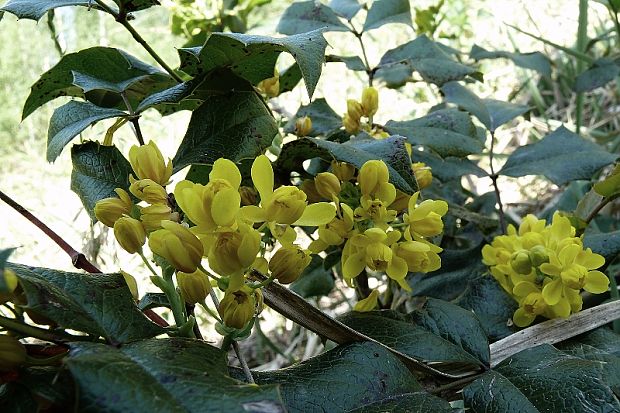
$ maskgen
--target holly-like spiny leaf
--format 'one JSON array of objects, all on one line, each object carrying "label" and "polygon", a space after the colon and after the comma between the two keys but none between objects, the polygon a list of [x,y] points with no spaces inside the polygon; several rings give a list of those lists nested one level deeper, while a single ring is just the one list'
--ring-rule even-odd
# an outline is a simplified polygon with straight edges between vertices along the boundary
[{"label": "holly-like spiny leaf", "polygon": [[453,410],[450,404],[445,400],[431,394],[424,392],[417,392],[413,393],[407,393],[389,397],[352,410],[348,410],[347,413],[374,413],[397,412],[420,413],[426,413],[430,412],[437,413],[452,413]]},{"label": "holly-like spiny leaf", "polygon": [[620,230],[607,233],[595,233],[587,232],[584,237],[583,244],[584,242],[584,247],[591,248],[594,252],[603,256],[608,264],[616,258],[620,252]]},{"label": "holly-like spiny leaf", "polygon": [[331,8],[320,3],[311,0],[292,3],[286,10],[280,20],[276,29],[280,33],[288,35],[293,35],[307,32],[315,30],[332,31],[348,31],[350,30],[338,17]]},{"label": "holly-like spiny leaf", "polygon": [[364,31],[367,31],[378,28],[389,23],[400,23],[412,27],[412,18],[409,0],[374,0],[368,12],[363,28]]},{"label": "holly-like spiny leaf", "polygon": [[617,61],[607,58],[601,58],[594,62],[593,66],[577,76],[573,88],[578,93],[590,91],[603,86],[612,81],[620,74],[620,67]]},{"label": "holly-like spiny leaf", "polygon": [[91,142],[72,146],[71,153],[73,168],[71,178],[71,189],[78,195],[90,217],[95,223],[94,207],[97,201],[110,197],[118,197],[113,189],[118,188],[129,189],[129,174],[133,172],[129,163],[115,146],[103,146],[96,142]]},{"label": "holly-like spiny leaf", "polygon": [[28,267],[11,263],[8,267],[14,270],[25,293],[28,303],[27,308],[53,321],[62,328],[80,331],[99,337],[100,336],[113,343],[119,344],[152,337],[163,333],[162,328],[150,321],[137,307],[122,275],[118,274],[93,274],[73,273],[43,268]]},{"label": "holly-like spiny leaf", "polygon": [[47,153],[47,158],[48,162],[54,162],[61,153],[64,147],[75,137],[81,133],[89,126],[94,124],[99,121],[109,118],[127,116],[127,113],[117,109],[111,108],[103,108],[95,105],[89,102],[71,101],[66,104],[56,109],[55,110],[50,120],[48,132]]},{"label": "holly-like spiny leaf", "polygon": [[29,19],[37,21],[49,11],[59,7],[74,6],[80,6],[91,7],[92,2],[92,8],[99,8],[97,4],[92,0],[8,0],[0,9],[1,10],[13,14],[19,18]]},{"label": "holly-like spiny leaf", "polygon": [[288,133],[293,133],[295,129],[295,124],[296,120],[305,116],[310,116],[312,123],[312,129],[308,135],[309,136],[328,136],[342,127],[342,118],[332,109],[324,98],[320,98],[312,101],[310,104],[301,106],[300,107],[294,116],[284,127],[284,131]]},{"label": "holly-like spiny leaf", "polygon": [[113,0],[118,5],[120,10],[127,13],[146,9],[160,4],[159,0]]},{"label": "holly-like spiny leaf", "polygon": [[548,57],[539,52],[521,53],[502,51],[489,51],[475,44],[470,51],[470,57],[476,60],[505,58],[511,60],[516,65],[528,69],[535,70],[547,78],[551,78],[551,64]]},{"label": "holly-like spiny leaf", "polygon": [[328,5],[334,12],[345,19],[350,20],[361,10],[362,6],[357,0],[331,0]]},{"label": "holly-like spiny leaf", "polygon": [[530,175],[543,175],[557,185],[563,185],[571,181],[581,179],[590,179],[602,167],[612,163],[617,159],[617,155],[612,154],[597,145],[582,138],[578,135],[561,126],[538,142],[518,148],[512,153],[498,174],[515,177]]},{"label": "holly-like spiny leaf", "polygon": [[414,151],[412,154],[412,162],[422,162],[431,168],[433,177],[438,179],[443,182],[454,180],[458,180],[466,175],[472,175],[480,177],[487,175],[488,173],[467,158],[460,158],[449,156],[443,158],[427,150],[423,151]]}]

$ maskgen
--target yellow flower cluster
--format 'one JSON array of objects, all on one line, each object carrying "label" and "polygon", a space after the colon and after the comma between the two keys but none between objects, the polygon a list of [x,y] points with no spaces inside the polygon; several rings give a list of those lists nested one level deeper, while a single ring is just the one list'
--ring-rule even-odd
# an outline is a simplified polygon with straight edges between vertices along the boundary
[{"label": "yellow flower cluster", "polygon": [[506,235],[496,236],[491,245],[485,245],[482,250],[483,263],[489,266],[491,274],[500,284],[520,305],[513,317],[514,323],[521,328],[530,325],[538,315],[548,318],[566,317],[582,308],[582,299],[579,293],[583,289],[596,295],[607,291],[609,284],[608,276],[595,269],[602,267],[605,261],[603,257],[592,252],[590,248],[583,249],[582,238],[575,236],[575,229],[567,218],[556,212],[550,225],[530,214],[526,216],[517,230],[514,226],[510,225]]},{"label": "yellow flower cluster", "polygon": [[[333,200],[337,206],[337,215],[334,219],[318,228],[318,239],[312,242],[309,249],[316,253],[333,246],[343,246],[342,259],[342,276],[349,285],[353,285],[353,281],[365,268],[379,272],[384,272],[404,289],[412,291],[405,279],[408,272],[429,272],[438,269],[441,264],[439,254],[443,250],[427,240],[443,231],[442,217],[446,214],[448,207],[445,201],[428,200],[418,203],[419,192],[410,197],[398,192],[389,181],[389,169],[383,161],[373,160],[367,162],[360,168],[356,181],[357,185],[353,184],[355,169],[350,165],[336,162],[332,162],[332,173],[328,172],[317,175],[314,181],[315,190],[324,198]],[[368,311],[376,306],[378,295],[374,291],[367,299],[360,301],[356,307],[357,311]],[[398,219],[404,204],[409,211]],[[402,227],[402,232],[393,227]]]},{"label": "yellow flower cluster", "polygon": [[[353,99],[347,100],[347,112],[343,118],[343,125],[346,131],[351,134],[355,134],[363,130],[365,130],[373,135],[377,134],[381,137],[388,137],[387,133],[383,131],[373,130],[372,119],[378,110],[379,100],[379,95],[377,90],[372,87],[367,87],[362,92],[362,98],[360,102]],[[368,122],[364,123],[362,121],[362,117],[368,118]]]}]

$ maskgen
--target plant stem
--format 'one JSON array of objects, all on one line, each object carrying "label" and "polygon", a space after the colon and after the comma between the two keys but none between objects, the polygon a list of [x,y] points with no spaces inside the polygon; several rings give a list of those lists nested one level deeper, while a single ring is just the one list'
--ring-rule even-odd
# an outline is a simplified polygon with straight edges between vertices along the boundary
[{"label": "plant stem", "polygon": [[[579,12],[576,49],[583,54],[587,46],[588,37],[587,34],[588,12],[588,0],[579,0]],[[583,120],[583,113],[584,97],[583,93],[577,93],[576,100],[576,111],[575,115],[576,121],[576,131],[579,135]],[[585,67],[585,62],[582,60],[576,60],[576,71],[577,75],[581,74]]]},{"label": "plant stem", "polygon": [[142,260],[146,266],[154,276],[158,276],[158,275],[147,259],[141,251],[139,254]]},{"label": "plant stem", "polygon": [[498,176],[495,172],[493,164],[494,156],[494,152],[495,134],[492,130],[491,135],[491,141],[489,153],[489,158],[491,174],[490,175],[494,189],[498,206],[498,212],[500,224],[502,231],[502,233],[506,234],[506,222],[502,204],[501,197],[497,181]]},{"label": "plant stem", "polygon": [[16,320],[2,316],[0,316],[0,326],[24,335],[24,336],[31,337],[46,341],[53,342],[87,341],[93,341],[89,336],[77,336],[66,334],[67,333],[52,332],[48,330],[22,323]]},{"label": "plant stem", "polygon": [[614,200],[620,197],[620,194],[616,194],[609,197],[605,197],[589,214],[585,219],[586,225],[590,225],[589,224],[596,216],[602,209]]},{"label": "plant stem", "polygon": [[241,365],[247,380],[249,383],[254,384],[255,382],[252,375],[251,371],[239,347],[238,343],[234,340],[232,340],[232,346],[239,361]]},{"label": "plant stem", "polygon": [[[195,305],[186,303],[185,306],[185,310],[187,315],[190,316],[194,316],[195,319]],[[204,340],[199,327],[198,324],[197,319],[193,327],[193,332],[197,339]]]},{"label": "plant stem", "polygon": [[[351,21],[348,22],[351,27],[351,33],[357,38],[361,48],[364,63],[366,72],[368,76],[368,83],[369,87],[373,87],[374,71],[370,66],[365,46],[362,39],[363,31],[358,32],[355,28]],[[372,120],[370,120],[369,123],[372,124]]]},{"label": "plant stem", "polygon": [[131,117],[130,121],[133,125],[133,129],[140,146],[146,145],[141,131],[139,123],[139,116],[136,116],[134,111],[125,93],[126,92],[121,92],[121,96],[128,110]]},{"label": "plant stem", "polygon": [[183,81],[166,63],[152,48],[127,20],[127,14],[124,12],[118,12],[110,7],[102,0],[94,0],[104,11],[110,14],[122,25],[130,32],[135,41],[139,43],[160,65],[165,71],[169,73],[171,77],[175,79],[177,82],[182,83]]},{"label": "plant stem", "polygon": [[620,22],[618,18],[618,10],[615,6],[614,2],[612,1],[608,1],[607,3],[609,7],[608,8],[609,11],[614,22],[616,34],[618,38],[620,45]]},{"label": "plant stem", "polygon": [[74,266],[79,269],[82,269],[90,273],[101,273],[101,271],[90,262],[86,258],[83,254],[71,247],[67,242],[30,212],[2,191],[0,191],[0,199],[9,205],[32,223],[42,231],[64,251],[69,255]]}]

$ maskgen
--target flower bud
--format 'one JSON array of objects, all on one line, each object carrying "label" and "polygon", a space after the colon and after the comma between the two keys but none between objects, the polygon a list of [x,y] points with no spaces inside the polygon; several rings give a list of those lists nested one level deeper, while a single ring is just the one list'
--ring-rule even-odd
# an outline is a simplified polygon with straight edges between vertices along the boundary
[{"label": "flower bud", "polygon": [[18,283],[18,279],[16,275],[13,271],[9,269],[5,269],[3,273],[4,283],[6,287],[3,291],[0,291],[0,304],[10,301],[13,297],[13,293],[17,287]]},{"label": "flower bud", "polygon": [[312,122],[310,117],[308,116],[303,116],[305,117],[298,118],[295,123],[295,132],[298,137],[300,137],[307,136],[312,130]]},{"label": "flower bud", "polygon": [[347,101],[347,114],[350,119],[359,123],[360,118],[363,114],[363,111],[362,104],[356,100],[350,99],[348,100]]},{"label": "flower bud", "polygon": [[372,290],[369,296],[357,302],[354,307],[353,311],[360,312],[366,312],[371,311],[377,307],[378,303],[378,290],[374,289],[376,290]]},{"label": "flower bud", "polygon": [[123,276],[124,280],[128,287],[134,299],[134,300],[138,301],[139,299],[138,286],[135,278],[130,274],[122,270],[120,270],[121,275]]},{"label": "flower bud", "polygon": [[363,113],[364,116],[369,117],[373,116],[378,110],[379,99],[378,92],[374,87],[368,87],[363,90],[362,96],[362,100],[361,104]]},{"label": "flower bud", "polygon": [[231,275],[247,268],[253,263],[260,249],[260,240],[261,236],[259,232],[247,225],[240,224],[238,230],[234,231],[221,231],[216,233],[210,244],[208,255],[209,264],[214,271],[219,274],[225,276]]},{"label": "flower bud", "polygon": [[129,189],[132,194],[141,200],[151,204],[161,204],[168,205],[168,195],[164,187],[157,183],[149,179],[135,180],[131,175],[130,178],[131,184]]},{"label": "flower bud", "polygon": [[125,216],[118,219],[114,225],[114,234],[121,247],[131,254],[136,253],[141,251],[146,239],[146,234],[143,226],[141,222],[133,218]]},{"label": "flower bud", "polygon": [[129,152],[129,159],[131,165],[139,180],[150,179],[160,185],[166,185],[169,181],[172,174],[172,163],[169,159],[167,165],[159,149],[152,140],[147,145],[137,146],[134,145]]},{"label": "flower bud", "polygon": [[252,319],[255,313],[255,299],[252,291],[248,291],[244,288],[236,291],[227,291],[224,297],[220,303],[219,311],[226,326],[241,329],[245,327],[248,322]]},{"label": "flower bud", "polygon": [[314,180],[316,189],[321,196],[326,199],[331,200],[335,197],[337,197],[340,192],[341,188],[339,179],[332,173],[328,172],[324,172],[316,175]]},{"label": "flower bud", "polygon": [[336,175],[341,182],[345,182],[349,181],[354,177],[356,168],[352,165],[345,162],[334,161],[331,162],[331,168],[334,175]]},{"label": "flower bud", "polygon": [[510,265],[514,271],[520,274],[529,274],[532,269],[532,263],[529,254],[527,250],[521,250],[512,254],[510,261]]},{"label": "flower bud", "polygon": [[27,357],[27,352],[25,347],[19,340],[12,336],[2,334],[0,337],[0,371],[10,371],[15,369],[24,363]]},{"label": "flower bud", "polygon": [[147,231],[153,231],[161,228],[161,221],[170,221],[179,222],[179,215],[177,211],[173,213],[171,209],[168,205],[160,204],[155,204],[142,208],[140,212],[141,213],[140,218],[144,226]]},{"label": "flower bud", "polygon": [[272,257],[269,263],[269,268],[274,278],[283,284],[288,284],[296,280],[301,274],[311,261],[311,256],[307,252],[296,246],[287,246],[279,249]]},{"label": "flower bud", "polygon": [[422,162],[412,163],[412,169],[414,173],[419,189],[423,189],[427,187],[431,184],[433,178],[430,166],[429,168],[426,164]]},{"label": "flower bud", "polygon": [[114,190],[118,194],[119,198],[114,198],[114,197],[102,199],[95,204],[94,211],[96,217],[100,222],[109,227],[113,227],[115,222],[122,216],[130,214],[133,206],[133,203],[128,193],[119,187]]},{"label": "flower bud", "polygon": [[256,205],[258,200],[257,197],[257,192],[254,188],[246,186],[240,186],[239,191],[241,199],[241,205],[244,206],[252,205]]},{"label": "flower bud", "polygon": [[206,274],[199,270],[192,273],[177,272],[176,276],[179,289],[182,297],[185,302],[189,304],[196,304],[204,301],[209,294],[211,287],[209,279]]},{"label": "flower bud", "polygon": [[347,133],[352,134],[359,132],[360,128],[360,120],[358,119],[353,119],[348,113],[344,115],[343,120],[343,125]]},{"label": "flower bud", "polygon": [[322,197],[317,190],[315,181],[311,179],[306,179],[301,184],[300,188],[306,195],[308,203],[316,203],[322,201]]},{"label": "flower bud", "polygon": [[293,186],[281,186],[275,190],[272,197],[265,207],[269,220],[282,224],[291,224],[298,220],[302,215],[307,204],[306,198],[306,194],[298,188]]},{"label": "flower bud", "polygon": [[274,71],[274,76],[263,80],[257,84],[257,88],[262,92],[269,97],[277,97],[280,91],[279,74],[277,70]]},{"label": "flower bud", "polygon": [[364,163],[358,174],[358,182],[363,195],[371,195],[378,191],[382,184],[389,182],[389,171],[386,164],[380,160],[371,160]]},{"label": "flower bud", "polygon": [[149,237],[149,246],[154,253],[163,257],[173,266],[178,270],[183,272],[192,273],[196,270],[202,259],[204,248],[200,240],[187,228],[177,223],[170,221],[161,221],[162,229],[152,232]]},{"label": "flower bud", "polygon": [[532,266],[537,267],[544,263],[549,262],[549,257],[547,249],[542,245],[536,245],[530,249],[529,253],[529,257],[531,261]]}]

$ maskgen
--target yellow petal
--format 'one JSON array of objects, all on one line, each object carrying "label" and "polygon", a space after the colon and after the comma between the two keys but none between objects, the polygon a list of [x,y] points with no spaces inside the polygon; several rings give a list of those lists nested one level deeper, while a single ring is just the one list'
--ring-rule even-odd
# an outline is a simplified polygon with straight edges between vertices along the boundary
[{"label": "yellow petal", "polygon": [[603,273],[599,271],[589,271],[586,276],[586,280],[585,285],[582,287],[587,291],[594,294],[598,294],[603,293],[607,291],[609,287],[609,278]]},{"label": "yellow petal", "polygon": [[273,193],[274,179],[274,175],[271,163],[265,155],[260,155],[253,163],[251,170],[251,175],[253,183],[260,195],[263,206],[271,197]]},{"label": "yellow petal", "polygon": [[561,299],[557,304],[551,307],[551,312],[557,317],[567,318],[570,315],[571,311],[571,307],[569,301],[566,299]]},{"label": "yellow petal", "polygon": [[363,299],[356,303],[353,310],[359,312],[367,312],[372,310],[377,307],[378,301],[378,290],[372,290],[369,296]]},{"label": "yellow petal", "polygon": [[302,226],[313,226],[324,225],[332,221],[336,215],[336,211],[334,206],[328,203],[320,202],[319,203],[311,204],[306,207],[301,217],[293,223],[293,225]]},{"label": "yellow petal", "polygon": [[222,179],[228,181],[235,189],[239,188],[241,181],[241,175],[238,168],[235,163],[230,160],[223,158],[219,158],[214,164],[212,170],[209,175],[210,180],[218,179]]},{"label": "yellow petal", "polygon": [[516,284],[513,289],[513,294],[519,297],[525,297],[531,293],[537,292],[536,293],[540,292],[540,289],[534,283],[526,281],[523,281]]},{"label": "yellow petal", "polygon": [[559,275],[562,269],[559,267],[550,263],[542,263],[539,268],[544,273],[550,275]]},{"label": "yellow petal", "polygon": [[213,198],[211,209],[211,212],[213,219],[217,225],[224,226],[231,225],[238,211],[241,199],[239,192],[235,189],[231,188],[227,188],[217,192]]},{"label": "yellow petal", "polygon": [[593,253],[589,247],[587,250],[583,251],[583,253],[578,255],[577,262],[582,265],[588,269],[595,269],[600,267],[604,265],[605,261],[604,257],[598,254]]},{"label": "yellow petal", "polygon": [[[405,260],[399,257],[394,256],[388,264],[386,272],[389,277],[397,281],[402,280],[405,278],[408,272],[408,268],[407,264]],[[411,291],[410,287],[407,285],[408,288],[407,291]]]},{"label": "yellow petal", "polygon": [[573,263],[578,253],[582,250],[580,246],[575,244],[571,244],[566,246],[559,252],[558,257],[561,263],[565,266]]},{"label": "yellow petal", "polygon": [[515,312],[513,316],[513,323],[519,327],[526,327],[530,325],[534,320],[536,316],[536,315],[528,313],[522,308],[518,308]]},{"label": "yellow petal", "polygon": [[562,289],[563,289],[561,280],[559,278],[552,281],[545,285],[542,291],[543,298],[548,305],[556,305],[561,300],[562,296]]},{"label": "yellow petal", "polygon": [[266,214],[264,209],[253,205],[245,206],[240,209],[240,216],[243,220],[255,223],[256,222],[264,222],[266,219]]},{"label": "yellow petal", "polygon": [[365,261],[365,250],[352,255],[344,262],[342,267],[343,275],[344,279],[349,279],[354,278],[362,272],[366,266]]}]

